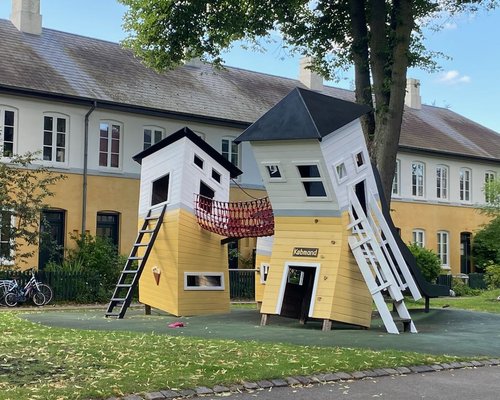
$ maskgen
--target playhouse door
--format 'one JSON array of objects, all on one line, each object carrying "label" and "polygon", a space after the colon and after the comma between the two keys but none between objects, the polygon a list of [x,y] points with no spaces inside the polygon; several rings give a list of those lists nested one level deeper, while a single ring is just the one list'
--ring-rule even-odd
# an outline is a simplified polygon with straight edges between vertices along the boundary
[{"label": "playhouse door", "polygon": [[287,317],[300,319],[301,323],[305,322],[309,313],[310,306],[314,285],[316,269],[312,267],[296,266],[289,266],[288,273],[283,299],[281,311],[280,315]]}]

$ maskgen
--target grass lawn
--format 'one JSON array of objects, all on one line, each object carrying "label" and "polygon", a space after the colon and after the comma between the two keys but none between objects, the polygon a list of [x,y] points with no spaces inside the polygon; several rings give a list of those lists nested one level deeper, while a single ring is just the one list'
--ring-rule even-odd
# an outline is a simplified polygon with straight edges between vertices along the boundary
[{"label": "grass lawn", "polygon": [[72,399],[105,398],[126,393],[155,391],[170,388],[176,389],[195,386],[236,383],[245,380],[255,380],[330,371],[349,371],[446,362],[459,359],[454,357],[395,351],[374,351],[353,348],[319,347],[227,340],[210,340],[185,337],[110,331],[89,331],[47,327],[23,320],[13,311],[0,312],[0,324],[2,331],[0,342],[0,399]]},{"label": "grass lawn", "polygon": [[[499,295],[500,297],[500,289],[493,290],[484,290],[479,296],[461,297],[452,297],[431,299],[430,304],[431,308],[438,308],[447,307],[475,311],[496,313],[500,313],[500,301],[496,300]],[[409,308],[424,308],[424,300],[420,300],[417,302],[409,300],[405,300]]]}]

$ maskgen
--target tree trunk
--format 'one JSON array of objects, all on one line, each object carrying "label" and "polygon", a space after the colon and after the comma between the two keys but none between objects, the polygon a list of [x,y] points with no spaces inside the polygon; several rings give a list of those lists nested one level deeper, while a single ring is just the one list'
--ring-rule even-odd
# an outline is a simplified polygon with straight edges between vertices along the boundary
[{"label": "tree trunk", "polygon": [[391,77],[388,90],[391,94],[387,107],[377,104],[375,139],[374,147],[376,164],[379,170],[385,196],[390,202],[397,154],[399,143],[404,106],[404,102],[406,90],[406,73],[408,66],[408,51],[411,33],[413,26],[413,0],[394,0],[393,5],[393,11],[391,25],[393,40],[392,52],[390,56],[393,61],[391,71]]}]

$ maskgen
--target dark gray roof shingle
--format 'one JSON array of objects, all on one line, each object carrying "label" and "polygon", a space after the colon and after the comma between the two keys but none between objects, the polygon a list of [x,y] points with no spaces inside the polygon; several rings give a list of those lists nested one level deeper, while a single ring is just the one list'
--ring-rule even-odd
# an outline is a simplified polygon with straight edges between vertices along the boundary
[{"label": "dark gray roof shingle", "polygon": [[[0,77],[0,90],[5,89],[23,90],[113,103],[161,111],[250,124],[257,120],[296,87],[306,88],[300,81],[231,67],[221,70],[213,70],[209,65],[195,66],[186,65],[164,73],[159,73],[147,68],[127,50],[114,43],[44,28],[41,36],[20,33],[8,20],[0,20],[0,52],[3,56]],[[435,151],[489,159],[498,161],[500,157],[500,138],[498,134],[449,110],[423,105],[421,110],[406,108],[404,118],[400,143],[402,147]],[[344,100],[354,100],[354,92],[324,85],[323,93]]]}]

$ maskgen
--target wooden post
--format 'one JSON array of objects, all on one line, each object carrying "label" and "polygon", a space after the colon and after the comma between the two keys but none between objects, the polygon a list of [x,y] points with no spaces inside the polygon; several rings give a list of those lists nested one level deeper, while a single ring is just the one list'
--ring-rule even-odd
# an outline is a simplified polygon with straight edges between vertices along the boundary
[{"label": "wooden post", "polygon": [[261,326],[266,326],[268,322],[268,320],[269,314],[262,314],[261,319],[260,327]]},{"label": "wooden post", "polygon": [[425,307],[424,312],[427,313],[429,312],[430,306],[430,299],[427,295],[425,298]]},{"label": "wooden post", "polygon": [[151,315],[151,306],[146,304],[144,305],[145,307],[145,315]]},{"label": "wooden post", "polygon": [[330,331],[332,326],[332,321],[328,319],[324,319],[323,322],[322,331]]}]

